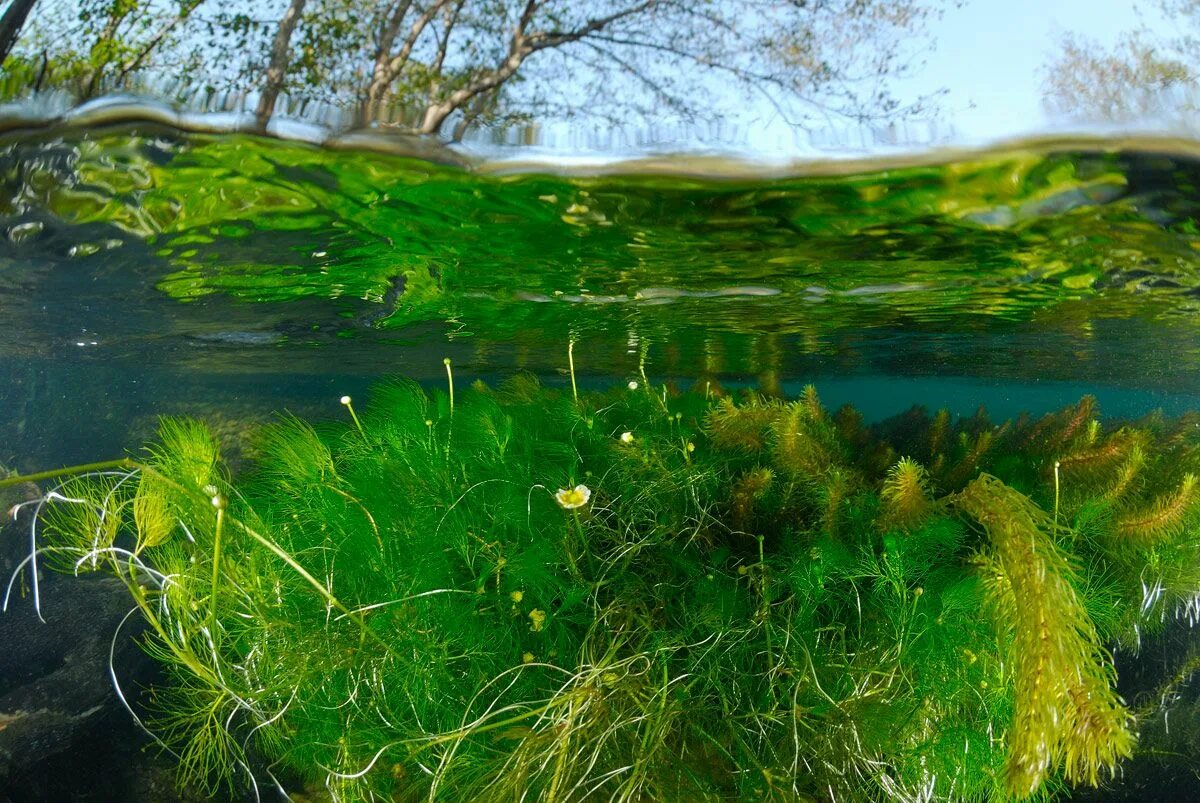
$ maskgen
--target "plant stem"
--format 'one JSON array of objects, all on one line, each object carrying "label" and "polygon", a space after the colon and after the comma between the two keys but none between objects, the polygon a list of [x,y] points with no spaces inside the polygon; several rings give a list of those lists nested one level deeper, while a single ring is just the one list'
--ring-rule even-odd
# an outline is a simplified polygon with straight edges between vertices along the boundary
[{"label": "plant stem", "polygon": [[356,427],[365,440],[366,436],[365,431],[352,405],[352,401],[350,396],[343,396],[340,401],[347,409]]},{"label": "plant stem", "polygon": [[217,599],[224,518],[226,504],[223,497],[216,495],[211,499],[216,509],[216,518],[213,553],[212,587],[210,599],[209,629],[215,644],[216,638],[217,606]]},{"label": "plant stem", "polygon": [[569,340],[568,349],[568,354],[569,370],[574,402],[578,404],[578,392],[576,382],[575,369],[573,356],[574,340],[573,338]]},{"label": "plant stem", "polygon": [[0,480],[0,489],[25,482],[34,482],[72,474],[78,474],[115,468],[134,468],[138,465],[129,458],[116,459],[74,466],[24,475],[14,475]]},{"label": "plant stem", "polygon": [[572,576],[577,580],[582,582],[583,578],[575,558],[575,547],[585,543],[582,524],[578,510],[573,509],[571,512],[574,524],[575,544],[567,543],[567,556]]},{"label": "plant stem", "polygon": [[1054,511],[1053,522],[1056,529],[1058,525],[1060,496],[1060,475],[1061,461],[1056,460],[1054,464],[1054,484],[1055,488]]}]

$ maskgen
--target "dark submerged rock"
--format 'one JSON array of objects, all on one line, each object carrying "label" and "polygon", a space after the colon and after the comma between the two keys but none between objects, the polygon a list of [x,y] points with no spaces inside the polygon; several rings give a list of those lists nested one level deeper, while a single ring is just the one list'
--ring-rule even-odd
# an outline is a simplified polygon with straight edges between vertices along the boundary
[{"label": "dark submerged rock", "polygon": [[[29,588],[29,571],[27,566],[16,583],[7,613],[0,614],[0,802],[17,803],[24,801],[186,801],[208,799],[195,792],[175,788],[172,758],[161,754],[119,701],[109,670],[110,655],[123,692],[132,704],[156,678],[157,667],[138,645],[137,637],[143,626],[140,616],[129,617],[114,642],[113,636],[132,605],[125,587],[114,578],[95,576],[69,577],[46,572],[40,576],[41,610],[45,623],[39,620]],[[24,509],[17,524],[5,513],[6,524],[0,529],[0,565],[6,585],[12,571],[28,553],[28,527],[31,508]]]}]

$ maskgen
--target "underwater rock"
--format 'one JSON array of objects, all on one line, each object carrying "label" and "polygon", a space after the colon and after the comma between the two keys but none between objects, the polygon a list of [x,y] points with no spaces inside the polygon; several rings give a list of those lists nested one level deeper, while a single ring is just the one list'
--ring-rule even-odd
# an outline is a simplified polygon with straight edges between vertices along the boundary
[{"label": "underwater rock", "polygon": [[[14,487],[0,488],[0,542],[0,578],[6,581],[17,565],[27,552],[19,546],[26,541],[16,527],[11,524],[13,507],[38,497],[41,493],[33,483],[23,483]],[[4,466],[0,465],[0,477],[7,476],[9,472]]]},{"label": "underwater rock", "polygon": [[[94,576],[75,578],[44,573],[40,582],[42,623],[31,599],[15,592],[7,610],[0,617],[0,739],[0,801],[100,800],[149,801],[181,801],[202,799],[176,790],[173,762],[155,750],[144,750],[151,740],[138,730],[114,691],[109,672],[110,648],[123,691],[132,701],[159,673],[154,662],[139,646],[135,637],[144,627],[140,619],[131,618],[114,644],[113,635],[130,608],[125,586],[113,578]],[[10,522],[0,530],[0,564],[9,567],[19,562],[26,553],[28,514],[24,514],[19,526]],[[10,568],[2,574],[7,583]]]}]

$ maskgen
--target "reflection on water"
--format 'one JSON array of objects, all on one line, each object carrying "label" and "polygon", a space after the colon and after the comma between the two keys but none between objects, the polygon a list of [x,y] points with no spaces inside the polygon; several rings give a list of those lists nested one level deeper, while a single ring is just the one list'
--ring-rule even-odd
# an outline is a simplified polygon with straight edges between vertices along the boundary
[{"label": "reflection on water", "polygon": [[[38,451],[28,438],[49,405],[64,404],[96,416],[98,406],[245,405],[263,410],[317,404],[386,372],[437,380],[444,355],[467,377],[507,375],[518,369],[560,378],[571,339],[581,372],[598,382],[639,372],[778,387],[801,381],[893,377],[879,414],[921,399],[929,386],[912,378],[981,382],[1018,406],[1060,405],[1086,389],[1130,413],[1200,395],[1200,267],[1197,262],[1200,161],[1149,147],[1033,145],[945,160],[767,177],[760,166],[659,161],[573,175],[535,166],[470,169],[369,150],[338,150],[232,134],[188,134],[159,125],[130,123],[9,135],[0,149],[0,300],[0,365],[5,375],[7,453]],[[1046,382],[1063,395],[1039,396]]]}]

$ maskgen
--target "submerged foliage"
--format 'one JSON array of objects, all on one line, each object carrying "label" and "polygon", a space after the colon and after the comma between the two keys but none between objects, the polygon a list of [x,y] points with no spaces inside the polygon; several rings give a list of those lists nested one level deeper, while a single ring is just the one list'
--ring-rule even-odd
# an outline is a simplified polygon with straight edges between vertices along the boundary
[{"label": "submerged foliage", "polygon": [[1200,437],[1194,421],[1152,418],[1106,432],[1090,399],[1059,413],[995,426],[983,412],[960,421],[919,410],[870,429],[851,408],[828,412],[811,387],[794,403],[748,393],[736,398],[642,384],[578,398],[522,378],[448,397],[405,382],[385,383],[347,424],[314,426],[286,417],[261,432],[252,473],[231,481],[203,424],[164,419],[159,443],[143,458],[78,474],[59,486],[41,512],[42,558],[63,569],[104,569],[124,578],[150,628],[145,647],[169,667],[172,681],[156,691],[147,725],[178,757],[183,778],[215,787],[273,779],[281,766],[343,799],[573,800],[593,796],[615,799],[1018,799],[1053,796],[1068,783],[1098,784],[1134,751],[1134,718],[1116,692],[1109,644],[1133,644],[1172,612],[1196,610],[1200,580],[1195,474],[1200,468]]}]

